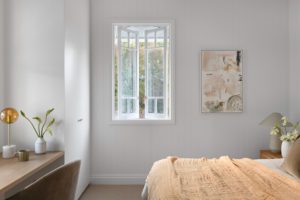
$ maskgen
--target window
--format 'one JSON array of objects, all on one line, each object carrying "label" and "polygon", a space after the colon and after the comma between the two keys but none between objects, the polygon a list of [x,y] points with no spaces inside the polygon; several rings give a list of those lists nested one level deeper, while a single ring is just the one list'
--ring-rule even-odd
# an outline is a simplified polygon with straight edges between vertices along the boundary
[{"label": "window", "polygon": [[113,109],[113,120],[171,120],[172,106],[172,67],[171,58],[172,54],[171,45],[171,24],[167,23],[147,24],[122,23],[113,25]]}]

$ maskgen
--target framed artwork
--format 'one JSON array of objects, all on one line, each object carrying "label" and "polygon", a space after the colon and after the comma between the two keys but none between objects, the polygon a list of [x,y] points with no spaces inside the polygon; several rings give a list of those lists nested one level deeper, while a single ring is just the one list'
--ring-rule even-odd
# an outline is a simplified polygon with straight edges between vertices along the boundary
[{"label": "framed artwork", "polygon": [[202,65],[201,69],[202,85],[201,95],[202,101],[202,112],[207,113],[239,112],[243,112],[243,104],[242,87],[243,83],[242,66],[242,59],[243,55],[241,50],[230,50],[226,51],[212,50],[206,50],[201,52],[201,57]]}]

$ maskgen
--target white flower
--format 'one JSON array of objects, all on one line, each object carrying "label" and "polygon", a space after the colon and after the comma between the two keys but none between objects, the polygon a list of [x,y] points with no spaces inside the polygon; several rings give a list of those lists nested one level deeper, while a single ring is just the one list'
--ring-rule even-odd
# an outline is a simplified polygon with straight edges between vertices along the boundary
[{"label": "white flower", "polygon": [[296,134],[295,135],[297,134],[298,136],[299,131],[296,129],[295,128],[292,132],[292,134]]},{"label": "white flower", "polygon": [[293,130],[293,132],[288,132],[288,133],[281,136],[280,139],[281,141],[285,141],[292,142],[296,140],[299,136],[298,131]]},{"label": "white flower", "polygon": [[282,126],[286,126],[288,122],[288,120],[286,116],[284,116],[281,118],[282,122]]},{"label": "white flower", "polygon": [[287,137],[286,136],[288,135],[282,135],[280,138],[281,141],[287,141]]},{"label": "white flower", "polygon": [[290,139],[292,140],[290,141],[294,141],[298,138],[299,134],[295,132],[294,131],[291,135]]},{"label": "white flower", "polygon": [[279,128],[276,126],[274,126],[271,131],[270,134],[273,135],[278,135],[280,132]]}]

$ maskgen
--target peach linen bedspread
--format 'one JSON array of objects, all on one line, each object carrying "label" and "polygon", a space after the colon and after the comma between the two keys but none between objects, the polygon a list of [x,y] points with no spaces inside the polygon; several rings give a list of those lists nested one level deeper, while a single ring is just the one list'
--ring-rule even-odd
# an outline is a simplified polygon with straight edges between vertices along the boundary
[{"label": "peach linen bedspread", "polygon": [[208,159],[204,158],[198,159],[190,159],[171,157],[155,162],[147,178],[148,190],[148,200],[300,200],[300,184],[296,181],[272,171],[254,160],[248,159],[232,159],[225,156],[218,159]]}]

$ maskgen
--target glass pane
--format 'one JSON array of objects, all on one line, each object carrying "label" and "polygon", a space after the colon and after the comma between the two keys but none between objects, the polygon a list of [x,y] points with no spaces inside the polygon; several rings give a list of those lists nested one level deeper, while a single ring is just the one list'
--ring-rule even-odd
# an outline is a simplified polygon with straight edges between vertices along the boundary
[{"label": "glass pane", "polygon": [[127,113],[127,99],[122,99],[122,113]]},{"label": "glass pane", "polygon": [[153,32],[151,32],[146,35],[147,37],[147,48],[154,48],[155,46],[155,33]]},{"label": "glass pane", "polygon": [[156,34],[156,47],[164,47],[165,46],[164,41],[164,37],[165,35],[164,30],[160,30],[162,31],[157,31]]},{"label": "glass pane", "polygon": [[132,99],[131,99],[127,102],[129,103],[128,107],[129,105],[129,112],[131,113],[135,113],[136,111],[135,112],[136,109],[135,104],[136,100]]},{"label": "glass pane", "polygon": [[134,33],[130,33],[130,48],[136,48],[136,34]]},{"label": "glass pane", "polygon": [[118,53],[118,49],[116,44],[115,43],[114,54],[114,97],[115,101],[114,102],[115,112],[119,111],[118,110],[118,69],[119,71],[118,64],[118,58],[119,60]]},{"label": "glass pane", "polygon": [[155,111],[154,106],[155,108],[155,100],[153,99],[149,99],[148,102],[148,113],[154,113]]},{"label": "glass pane", "polygon": [[157,113],[163,114],[164,112],[164,100],[162,99],[158,99],[157,102]]},{"label": "glass pane", "polygon": [[137,59],[137,55],[136,50],[129,49],[127,48],[123,48],[122,51],[122,96],[127,97],[132,97],[136,96],[136,84],[137,62],[136,64]]},{"label": "glass pane", "polygon": [[136,100],[134,99],[123,99],[122,102],[122,113],[126,114],[127,113],[134,113],[136,112],[136,108],[135,103],[136,105]]},{"label": "glass pane", "polygon": [[124,31],[121,31],[121,46],[124,47],[128,47],[128,32]]},{"label": "glass pane", "polygon": [[147,82],[148,86],[148,96],[151,97],[163,97],[164,95],[164,72],[163,53],[163,48],[155,48],[157,49],[149,50],[148,53],[148,64],[147,62],[148,70],[148,78]]}]

